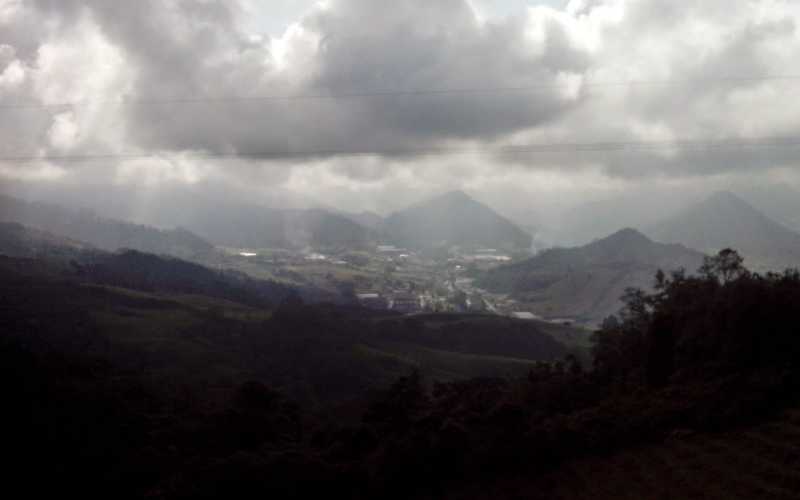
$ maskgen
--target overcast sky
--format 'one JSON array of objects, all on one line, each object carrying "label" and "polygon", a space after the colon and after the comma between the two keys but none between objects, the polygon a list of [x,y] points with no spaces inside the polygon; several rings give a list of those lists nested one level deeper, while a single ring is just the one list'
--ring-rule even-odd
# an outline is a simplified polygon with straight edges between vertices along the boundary
[{"label": "overcast sky", "polygon": [[[462,188],[509,214],[543,213],[545,208],[641,192],[692,191],[754,185],[798,185],[800,148],[785,145],[800,136],[800,31],[800,2],[789,0],[581,0],[563,1],[485,0],[266,0],[0,0],[0,182],[6,186],[90,192],[104,186],[147,191],[194,187],[241,199],[302,200],[345,209],[387,211],[439,192]],[[213,158],[264,153],[279,155],[269,159]],[[563,144],[580,144],[586,151],[570,152]],[[10,157],[38,157],[32,162],[1,160]],[[303,99],[260,99],[278,96],[316,97]],[[345,152],[380,153],[349,156]],[[406,95],[418,91],[451,91]]]}]

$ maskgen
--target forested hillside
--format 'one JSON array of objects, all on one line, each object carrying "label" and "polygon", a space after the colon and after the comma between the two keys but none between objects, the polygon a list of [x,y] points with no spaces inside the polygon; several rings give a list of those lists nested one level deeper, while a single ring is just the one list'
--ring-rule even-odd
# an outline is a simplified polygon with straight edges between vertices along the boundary
[{"label": "forested hillside", "polygon": [[[178,295],[164,297],[80,284],[39,269],[34,261],[4,260],[2,287],[3,306],[2,379],[15,433],[8,445],[28,477],[43,470],[49,481],[29,483],[29,490],[43,493],[67,486],[82,489],[86,496],[102,496],[113,490],[118,497],[183,498],[329,497],[342,498],[466,498],[548,497],[561,470],[574,470],[589,495],[609,495],[599,474],[642,446],[669,457],[676,445],[657,446],[671,436],[701,436],[683,442],[713,450],[707,432],[730,429],[732,434],[720,434],[716,446],[732,446],[743,460],[718,466],[717,497],[738,492],[737,474],[749,470],[748,448],[740,446],[735,430],[754,426],[798,404],[800,343],[792,316],[800,305],[800,275],[796,272],[760,275],[745,270],[737,253],[728,250],[706,261],[696,275],[657,273],[652,293],[629,289],[620,316],[608,319],[594,337],[594,363],[591,369],[543,338],[529,345],[561,360],[525,366],[526,376],[444,380],[441,373],[417,371],[401,357],[374,356],[401,341],[432,350],[457,349],[463,353],[520,351],[528,341],[518,326],[489,346],[476,323],[475,335],[457,335],[469,325],[424,318],[410,321],[288,301],[270,314],[247,306]],[[667,497],[671,474],[694,473],[667,462],[649,482],[654,497]],[[365,398],[315,413],[309,401],[343,401],[362,390]],[[800,494],[800,484],[786,480],[779,484],[784,495]],[[797,463],[797,455],[785,455],[785,468]],[[774,491],[748,482],[750,492]]]},{"label": "forested hillside", "polygon": [[494,269],[481,276],[478,281],[479,286],[494,292],[510,294],[529,309],[544,317],[563,318],[575,318],[583,321],[598,322],[621,307],[619,299],[628,287],[649,288],[654,274],[658,269],[672,270],[681,268],[693,270],[701,264],[703,257],[700,253],[681,246],[655,243],[636,230],[625,229],[582,247],[570,248],[558,248],[547,250],[532,258]]}]

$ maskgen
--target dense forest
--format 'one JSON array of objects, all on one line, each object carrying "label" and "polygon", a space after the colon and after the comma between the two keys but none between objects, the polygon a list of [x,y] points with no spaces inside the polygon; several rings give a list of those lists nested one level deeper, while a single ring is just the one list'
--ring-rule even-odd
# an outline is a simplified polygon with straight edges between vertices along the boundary
[{"label": "dense forest", "polygon": [[[192,306],[96,285],[88,286],[40,269],[34,260],[4,259],[2,269],[0,366],[10,435],[6,445],[15,463],[11,476],[33,496],[80,490],[84,496],[127,498],[402,498],[453,498],[514,497],[503,485],[512,484],[527,497],[549,497],[550,476],[567,463],[661,442],[685,433],[706,433],[758,424],[797,403],[799,338],[794,315],[800,304],[800,273],[758,275],[747,270],[736,252],[727,250],[707,260],[697,274],[658,272],[653,293],[628,289],[620,315],[608,318],[593,337],[593,366],[586,366],[555,342],[527,339],[510,329],[505,340],[489,347],[499,354],[528,348],[548,351],[549,360],[527,366],[525,375],[446,380],[387,359],[388,366],[352,362],[351,339],[359,330],[388,343],[415,334],[419,343],[434,347],[485,350],[480,335],[456,334],[471,322],[445,328],[363,312],[356,321],[339,307],[308,306],[292,296],[249,328],[240,319],[259,313],[231,303],[205,309],[202,321],[184,323],[173,309]],[[103,326],[109,315],[92,300],[137,324],[137,315],[152,314],[164,331],[143,332],[122,321]],[[188,351],[213,344],[215,359]],[[166,335],[174,329],[181,330],[179,341]],[[251,356],[250,363],[231,362]]]}]

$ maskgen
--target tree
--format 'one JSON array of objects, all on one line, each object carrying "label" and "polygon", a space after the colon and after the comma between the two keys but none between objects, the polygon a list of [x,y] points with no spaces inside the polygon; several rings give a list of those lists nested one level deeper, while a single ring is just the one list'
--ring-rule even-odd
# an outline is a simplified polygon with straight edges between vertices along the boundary
[{"label": "tree", "polygon": [[647,332],[646,377],[649,385],[656,387],[665,385],[674,371],[675,355],[675,325],[670,315],[666,313],[660,313],[654,315]]},{"label": "tree", "polygon": [[716,256],[705,257],[704,262],[699,271],[702,277],[708,280],[716,281],[721,284],[725,284],[737,279],[748,274],[748,270],[743,266],[744,259],[740,256],[738,252],[729,248],[721,250]]},{"label": "tree", "polygon": [[668,285],[668,281],[666,275],[663,270],[659,269],[656,274],[655,277],[654,289],[658,291],[662,291],[666,289]]},{"label": "tree", "polygon": [[625,289],[621,300],[624,304],[621,314],[625,320],[644,321],[648,318],[650,309],[650,296],[643,290],[639,288],[629,287]]}]

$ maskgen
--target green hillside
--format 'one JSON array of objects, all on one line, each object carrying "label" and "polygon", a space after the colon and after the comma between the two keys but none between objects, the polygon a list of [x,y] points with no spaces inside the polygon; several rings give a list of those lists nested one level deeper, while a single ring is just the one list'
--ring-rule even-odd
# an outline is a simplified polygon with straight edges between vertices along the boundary
[{"label": "green hillside", "polygon": [[[263,381],[305,402],[317,405],[361,396],[367,389],[381,387],[415,369],[442,381],[489,375],[520,376],[538,361],[554,360],[566,355],[567,349],[534,324],[497,317],[454,316],[446,325],[333,305],[305,305],[300,297],[317,298],[314,290],[296,289],[230,272],[220,273],[193,263],[130,251],[113,254],[80,251],[59,259],[3,258],[0,264],[7,316],[33,319],[46,314],[49,328],[36,334],[46,337],[48,331],[70,330],[76,320],[95,338],[88,342],[125,357],[109,360],[117,366],[129,363],[127,356],[147,358],[146,370],[150,376],[194,380],[199,384],[220,381],[228,388],[250,379]],[[27,230],[29,238],[41,233]],[[92,355],[106,355],[89,349]]]},{"label": "green hillside", "polygon": [[574,318],[586,321],[598,321],[618,310],[621,304],[619,299],[629,287],[649,288],[658,269],[667,271],[681,268],[695,270],[702,263],[702,255],[679,245],[668,245],[655,243],[634,229],[626,229],[582,247],[546,250],[533,258],[494,269],[480,277],[477,285],[493,292],[510,294],[529,309],[542,316],[554,318]]},{"label": "green hillside", "polygon": [[[734,251],[707,258],[698,273],[659,275],[652,292],[628,291],[620,315],[606,321],[592,337],[591,368],[554,337],[574,338],[578,333],[566,327],[548,330],[542,324],[484,315],[430,315],[406,316],[333,305],[305,304],[292,295],[270,308],[234,295],[226,297],[173,287],[171,274],[141,273],[149,287],[105,282],[87,269],[39,258],[0,257],[0,385],[7,402],[11,433],[6,447],[15,458],[12,477],[37,495],[80,489],[86,497],[101,497],[114,490],[119,498],[454,498],[678,498],[794,498],[800,493],[795,476],[797,427],[796,413],[778,417],[799,404],[800,376],[796,362],[800,347],[793,320],[800,301],[800,276],[795,272],[761,275],[745,270]],[[118,268],[135,270],[155,257],[135,254]],[[188,269],[173,261],[167,268]]]}]

